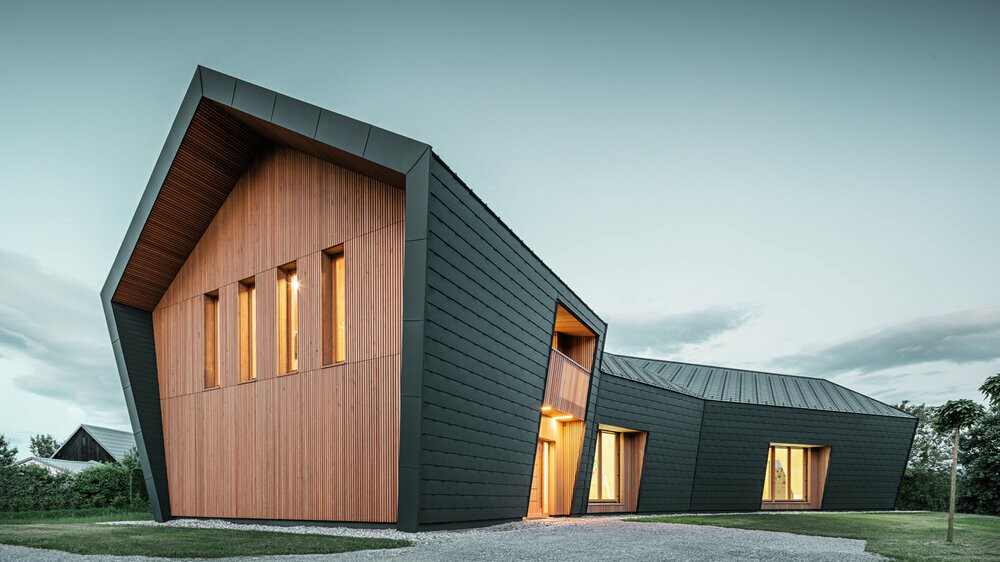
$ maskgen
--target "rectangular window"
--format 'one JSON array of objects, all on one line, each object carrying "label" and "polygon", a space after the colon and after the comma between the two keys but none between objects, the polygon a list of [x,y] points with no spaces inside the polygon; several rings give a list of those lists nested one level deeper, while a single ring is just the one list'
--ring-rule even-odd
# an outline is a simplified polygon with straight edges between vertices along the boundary
[{"label": "rectangular window", "polygon": [[620,434],[616,432],[604,431],[599,431],[596,448],[589,497],[590,501],[601,501],[616,502],[620,501],[619,489],[620,477]]},{"label": "rectangular window", "polygon": [[238,291],[239,325],[239,364],[240,382],[246,382],[256,380],[256,304],[255,281],[253,277],[240,282]]},{"label": "rectangular window", "polygon": [[769,449],[765,475],[764,488],[762,496],[763,501],[808,501],[808,465],[809,451],[807,447],[800,447],[777,445],[772,445]]},{"label": "rectangular window", "polygon": [[217,290],[204,295],[204,389],[215,388],[219,386],[219,375],[220,371],[219,360],[219,294]]},{"label": "rectangular window", "polygon": [[278,269],[278,295],[277,299],[278,345],[279,374],[287,374],[298,370],[298,292],[301,287],[297,276],[296,263],[292,262]]},{"label": "rectangular window", "polygon": [[345,329],[346,311],[345,268],[345,261],[342,247],[328,249],[323,254],[322,281],[322,314],[323,336],[323,363],[327,365],[344,361],[346,357]]}]

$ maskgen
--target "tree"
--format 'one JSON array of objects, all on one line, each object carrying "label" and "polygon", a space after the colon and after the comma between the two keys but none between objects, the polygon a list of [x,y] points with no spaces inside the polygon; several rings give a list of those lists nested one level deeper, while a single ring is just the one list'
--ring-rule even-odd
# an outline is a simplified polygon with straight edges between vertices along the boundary
[{"label": "tree", "polygon": [[911,510],[947,511],[951,446],[948,437],[936,431],[932,425],[936,408],[925,404],[912,404],[906,400],[895,407],[916,417],[918,421],[907,465],[900,486],[897,502],[897,509]]},{"label": "tree", "polygon": [[961,446],[960,461],[964,468],[963,489],[961,504],[964,510],[987,515],[1000,515],[1000,373],[987,379],[980,389],[986,397],[991,406],[988,415],[980,418],[963,439]]},{"label": "tree", "polygon": [[954,440],[952,460],[951,483],[947,538],[947,542],[953,542],[957,467],[961,428],[971,426],[983,413],[982,406],[968,399],[950,400],[937,410],[934,421],[935,428],[942,433],[954,431]]},{"label": "tree", "polygon": [[50,458],[55,453],[59,446],[58,443],[52,435],[46,434],[40,434],[31,436],[29,448],[35,457]]},{"label": "tree", "polygon": [[988,401],[994,409],[1000,408],[1000,373],[988,378],[979,389],[982,393],[986,395]]},{"label": "tree", "polygon": [[4,434],[0,434],[0,467],[5,467],[13,464],[16,459],[18,451],[17,447],[13,447]]}]

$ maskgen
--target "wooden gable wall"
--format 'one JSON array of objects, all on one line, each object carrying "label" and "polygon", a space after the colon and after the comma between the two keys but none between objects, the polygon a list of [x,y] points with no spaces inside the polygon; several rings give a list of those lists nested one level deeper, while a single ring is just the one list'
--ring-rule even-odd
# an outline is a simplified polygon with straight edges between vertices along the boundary
[{"label": "wooden gable wall", "polygon": [[[404,192],[385,183],[283,146],[264,150],[247,169],[157,305],[153,317],[171,511],[174,516],[386,522],[396,519],[404,215]],[[347,310],[346,361],[332,366],[322,365],[320,279],[323,250],[344,244]],[[285,375],[277,375],[277,267],[296,260],[301,287],[299,297],[299,371]],[[257,299],[257,381],[239,383],[237,299],[239,281],[254,275]],[[204,294],[218,290],[220,306],[220,388],[204,390]]]}]

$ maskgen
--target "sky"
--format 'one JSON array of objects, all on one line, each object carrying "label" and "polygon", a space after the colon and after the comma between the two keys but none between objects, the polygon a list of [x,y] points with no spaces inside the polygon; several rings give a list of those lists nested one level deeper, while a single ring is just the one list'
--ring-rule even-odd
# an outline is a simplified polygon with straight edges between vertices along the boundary
[{"label": "sky", "polygon": [[0,429],[26,454],[29,435],[48,432],[63,440],[81,422],[128,429],[128,419],[98,295],[196,65],[201,64],[428,143],[609,325],[606,351],[826,378],[889,403],[981,399],[976,388],[1000,367],[1000,39],[1000,2],[505,2],[195,3],[2,2],[0,25]]}]

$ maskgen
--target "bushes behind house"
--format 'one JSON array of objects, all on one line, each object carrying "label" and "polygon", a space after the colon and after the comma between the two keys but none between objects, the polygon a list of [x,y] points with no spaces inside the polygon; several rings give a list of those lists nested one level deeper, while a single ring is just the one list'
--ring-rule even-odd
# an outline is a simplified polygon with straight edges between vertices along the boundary
[{"label": "bushes behind house", "polygon": [[113,507],[118,508],[145,506],[149,503],[141,472],[134,462],[125,464],[107,463],[86,468],[75,476],[62,473],[54,474],[38,466],[11,466],[0,468],[0,512]]}]

